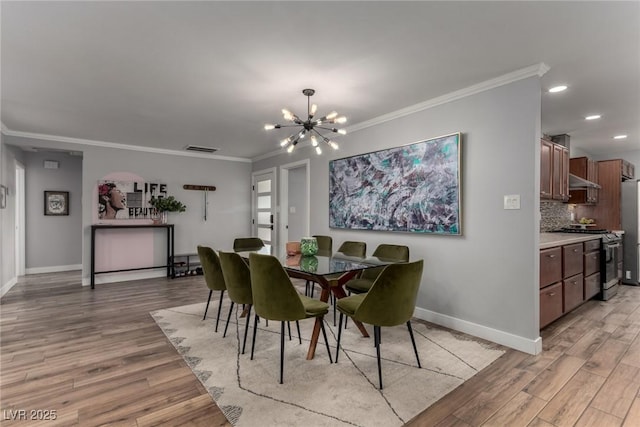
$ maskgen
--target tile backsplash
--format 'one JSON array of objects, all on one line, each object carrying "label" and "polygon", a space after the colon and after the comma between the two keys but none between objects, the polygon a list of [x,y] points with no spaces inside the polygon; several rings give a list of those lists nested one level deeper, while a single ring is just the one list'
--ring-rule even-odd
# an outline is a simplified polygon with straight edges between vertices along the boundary
[{"label": "tile backsplash", "polygon": [[540,203],[541,220],[540,223],[540,231],[542,232],[549,231],[569,226],[571,223],[571,207],[574,206],[565,203],[542,201]]}]

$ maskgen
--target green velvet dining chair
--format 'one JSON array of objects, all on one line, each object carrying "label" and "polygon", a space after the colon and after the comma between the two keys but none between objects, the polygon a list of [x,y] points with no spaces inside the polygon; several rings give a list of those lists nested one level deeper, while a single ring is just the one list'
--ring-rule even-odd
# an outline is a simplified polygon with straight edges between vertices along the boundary
[{"label": "green velvet dining chair", "polygon": [[224,331],[223,338],[226,336],[228,326],[233,310],[235,304],[247,306],[245,328],[242,349],[242,354],[245,353],[246,342],[251,310],[253,302],[252,295],[250,271],[249,267],[239,254],[232,252],[227,252],[219,251],[220,262],[225,281],[227,288],[227,293],[231,302],[227,319]]},{"label": "green velvet dining chair", "polygon": [[[358,278],[347,281],[344,288],[351,293],[359,293],[368,292],[375,280],[385,267],[381,266],[379,267],[365,269]],[[380,243],[372,255],[373,257],[377,257],[384,261],[393,262],[409,262],[409,248],[403,245],[381,244]]]},{"label": "green velvet dining chair", "polygon": [[255,312],[251,354],[251,360],[253,360],[258,320],[260,318],[281,321],[280,375],[280,385],[283,382],[285,330],[285,322],[310,318],[319,318],[320,324],[331,364],[332,359],[323,320],[324,315],[328,312],[329,304],[302,295],[297,292],[287,273],[277,258],[273,256],[251,253],[249,258],[252,292]]},{"label": "green velvet dining chair", "polygon": [[238,238],[234,239],[233,248],[234,252],[238,252],[258,250],[264,247],[264,243],[261,238],[255,237],[249,237],[247,238]]},{"label": "green velvet dining chair", "polygon": [[357,241],[344,241],[340,246],[337,251],[343,253],[344,255],[358,257],[362,257],[362,258],[366,256],[366,243]]},{"label": "green velvet dining chair", "polygon": [[215,327],[215,332],[218,332],[218,327],[223,297],[226,289],[226,285],[220,264],[219,256],[209,247],[199,245],[197,248],[198,255],[202,266],[205,282],[209,290],[209,294],[203,318],[205,321],[213,291],[221,291]]},{"label": "green velvet dining chair", "polygon": [[413,333],[410,319],[414,313],[418,290],[420,286],[423,269],[423,259],[409,263],[401,263],[386,265],[367,293],[356,294],[337,300],[337,308],[340,313],[336,357],[336,364],[339,354],[343,319],[345,315],[355,320],[372,325],[374,329],[374,343],[376,348],[380,389],[383,389],[380,352],[381,340],[381,327],[391,327],[406,323],[411,339],[419,368],[421,368],[420,360]]}]

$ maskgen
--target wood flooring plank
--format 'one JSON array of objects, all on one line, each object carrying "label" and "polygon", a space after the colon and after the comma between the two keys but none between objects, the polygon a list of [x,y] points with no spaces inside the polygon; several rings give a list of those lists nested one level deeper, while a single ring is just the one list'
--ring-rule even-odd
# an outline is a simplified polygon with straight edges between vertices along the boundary
[{"label": "wood flooring plank", "polygon": [[520,392],[483,424],[482,427],[524,426],[528,425],[546,404],[546,401],[534,396],[528,394],[524,392]]},{"label": "wood flooring plank", "polygon": [[620,362],[629,365],[640,368],[640,335],[638,335],[630,345],[627,351],[623,357]]},{"label": "wood flooring plank", "polygon": [[600,411],[594,408],[588,407],[576,423],[574,427],[621,427],[623,420],[610,414]]},{"label": "wood flooring plank", "polygon": [[583,369],[595,374],[605,377],[609,376],[609,375],[618,364],[626,352],[629,346],[629,344],[609,338],[598,348],[584,365]]},{"label": "wood flooring plank", "polygon": [[640,390],[640,369],[626,364],[619,364],[606,381],[589,406],[591,407],[623,419],[629,410],[635,398]]},{"label": "wood flooring plank", "polygon": [[577,357],[587,361],[595,352],[609,337],[611,334],[600,329],[595,328],[586,332],[573,346],[566,351],[567,356],[568,355]]},{"label": "wood flooring plank", "polygon": [[538,417],[552,424],[560,426],[573,425],[585,410],[604,382],[604,378],[584,370],[579,370],[564,387],[560,390],[540,413]]},{"label": "wood flooring plank", "polygon": [[[161,409],[137,418],[137,427],[152,427],[162,425],[171,425],[173,422],[184,423],[189,413],[205,408],[209,408],[213,402],[210,396],[201,395],[175,404]],[[221,415],[223,422],[228,423],[226,419]]]},{"label": "wood flooring plank", "polygon": [[547,401],[551,400],[565,385],[586,362],[582,359],[564,354],[537,376],[524,388],[524,391],[531,395],[535,396]]},{"label": "wood flooring plank", "polygon": [[623,427],[637,427],[640,423],[640,395],[637,395],[633,403],[624,420]]}]

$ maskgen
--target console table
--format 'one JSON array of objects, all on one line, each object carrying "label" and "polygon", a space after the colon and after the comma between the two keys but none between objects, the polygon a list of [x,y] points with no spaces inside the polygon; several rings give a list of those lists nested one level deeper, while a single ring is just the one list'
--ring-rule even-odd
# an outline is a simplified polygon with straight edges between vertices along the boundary
[{"label": "console table", "polygon": [[[95,289],[95,275],[98,274],[120,272],[153,269],[166,267],[167,277],[171,277],[173,273],[172,269],[174,253],[174,224],[141,224],[129,225],[107,224],[101,225],[91,225],[91,271],[90,275],[91,289]],[[146,229],[165,229],[167,233],[167,244],[166,248],[167,256],[167,261],[165,265],[143,267],[122,269],[101,271],[95,271],[95,252],[96,230],[123,229]]]}]

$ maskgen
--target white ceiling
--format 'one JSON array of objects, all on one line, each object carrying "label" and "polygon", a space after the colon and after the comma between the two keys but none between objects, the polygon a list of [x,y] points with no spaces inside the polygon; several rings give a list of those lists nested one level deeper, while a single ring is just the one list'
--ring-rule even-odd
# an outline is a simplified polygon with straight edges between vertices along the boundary
[{"label": "white ceiling", "polygon": [[[41,134],[180,150],[188,143],[219,148],[218,155],[252,158],[278,149],[278,140],[289,135],[283,131],[263,131],[264,123],[281,121],[280,109],[286,107],[301,116],[306,110],[306,99],[300,91],[307,87],[317,89],[313,99],[322,115],[334,109],[347,116],[352,125],[542,62],[551,67],[542,79],[543,89],[565,82],[570,89],[560,94],[542,93],[542,132],[549,134],[570,133],[572,145],[600,157],[640,148],[640,2],[242,2],[1,2],[1,62],[2,122],[10,131]],[[602,119],[586,123],[584,115],[602,113]],[[628,134],[627,140],[613,141],[613,135]],[[340,143],[348,144],[348,134]]]}]

